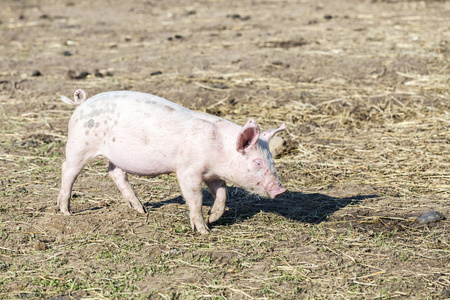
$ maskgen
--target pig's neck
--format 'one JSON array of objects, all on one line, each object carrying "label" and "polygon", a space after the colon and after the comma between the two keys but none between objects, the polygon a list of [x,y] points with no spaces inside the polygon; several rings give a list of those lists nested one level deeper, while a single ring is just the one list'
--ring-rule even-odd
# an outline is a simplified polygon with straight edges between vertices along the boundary
[{"label": "pig's neck", "polygon": [[242,129],[242,127],[234,123],[216,116],[196,112],[195,117],[208,121],[214,124],[216,132],[217,139],[214,149],[214,154],[210,153],[208,154],[209,158],[209,165],[206,169],[206,174],[204,174],[204,180],[212,180],[221,179],[239,186],[238,182],[243,181],[238,177],[242,169],[247,167],[243,166],[244,159],[243,155],[236,150],[236,143],[238,135]]},{"label": "pig's neck", "polygon": [[246,168],[243,164],[244,159],[243,155],[236,150],[236,140],[239,133],[242,127],[232,123],[224,124],[219,129],[222,135],[221,144],[218,149],[212,163],[214,176],[237,185],[239,181],[238,176],[242,170]]}]

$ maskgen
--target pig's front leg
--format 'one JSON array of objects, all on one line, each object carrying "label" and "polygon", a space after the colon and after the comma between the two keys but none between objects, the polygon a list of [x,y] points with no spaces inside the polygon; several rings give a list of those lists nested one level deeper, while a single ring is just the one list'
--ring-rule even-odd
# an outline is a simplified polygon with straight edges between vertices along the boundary
[{"label": "pig's front leg", "polygon": [[215,180],[211,181],[205,182],[211,192],[215,200],[214,204],[209,213],[209,217],[208,222],[210,224],[218,220],[223,214],[225,210],[226,194],[226,185],[225,181],[221,180]]},{"label": "pig's front leg", "polygon": [[108,168],[108,172],[110,176],[116,184],[125,199],[124,199],[128,206],[128,207],[133,208],[140,213],[145,213],[146,211],[139,200],[136,196],[131,186],[128,181],[127,173],[110,162]]},{"label": "pig's front leg", "polygon": [[179,170],[177,173],[179,184],[186,202],[189,208],[190,212],[190,221],[192,229],[197,229],[199,233],[204,234],[210,233],[207,226],[203,217],[202,210],[202,202],[203,198],[202,191],[202,179],[197,175],[190,172],[184,172]]}]

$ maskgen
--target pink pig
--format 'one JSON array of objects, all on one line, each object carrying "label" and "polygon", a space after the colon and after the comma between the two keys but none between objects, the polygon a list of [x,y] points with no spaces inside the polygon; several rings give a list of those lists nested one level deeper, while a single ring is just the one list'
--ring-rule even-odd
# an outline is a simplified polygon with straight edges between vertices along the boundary
[{"label": "pink pig", "polygon": [[146,211],[132,189],[127,178],[127,173],[150,176],[172,173],[176,173],[183,195],[190,210],[190,225],[204,235],[209,231],[202,214],[202,182],[205,182],[215,199],[209,215],[208,224],[216,221],[224,214],[226,197],[226,180],[259,195],[274,198],[287,191],[278,180],[268,142],[276,133],[285,129],[285,123],[279,129],[270,129],[260,134],[260,129],[257,123],[251,119],[242,127],[216,116],[192,111],[162,98],[149,94],[127,91],[106,92],[94,96],[87,100],[84,90],[76,90],[74,102],[66,97],[61,97],[64,102],[78,106],[70,119],[66,149],[66,160],[62,166],[62,181],[57,203],[61,212],[70,216],[70,199],[73,183],[82,169],[90,160],[99,155],[105,156],[109,161],[108,172],[123,195],[128,206],[142,213]]}]

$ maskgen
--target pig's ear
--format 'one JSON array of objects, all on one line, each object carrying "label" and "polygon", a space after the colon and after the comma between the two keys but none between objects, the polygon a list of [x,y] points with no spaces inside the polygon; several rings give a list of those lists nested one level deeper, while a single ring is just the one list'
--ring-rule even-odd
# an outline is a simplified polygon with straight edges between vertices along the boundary
[{"label": "pig's ear", "polygon": [[270,141],[274,135],[278,132],[283,131],[286,129],[286,126],[284,122],[280,127],[281,128],[275,129],[271,129],[264,131],[261,135],[261,139],[265,141],[270,142]]},{"label": "pig's ear", "polygon": [[236,146],[236,150],[241,153],[244,153],[246,150],[251,148],[255,146],[259,138],[260,134],[260,129],[258,125],[253,119],[249,119],[249,120],[239,133],[237,139]]}]

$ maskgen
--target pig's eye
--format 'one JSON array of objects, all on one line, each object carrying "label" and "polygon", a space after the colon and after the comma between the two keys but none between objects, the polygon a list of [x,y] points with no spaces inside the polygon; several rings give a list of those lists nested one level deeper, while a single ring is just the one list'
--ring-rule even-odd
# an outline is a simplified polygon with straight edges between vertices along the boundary
[{"label": "pig's eye", "polygon": [[263,164],[262,160],[260,159],[256,159],[255,158],[254,163],[257,168],[262,168]]}]

